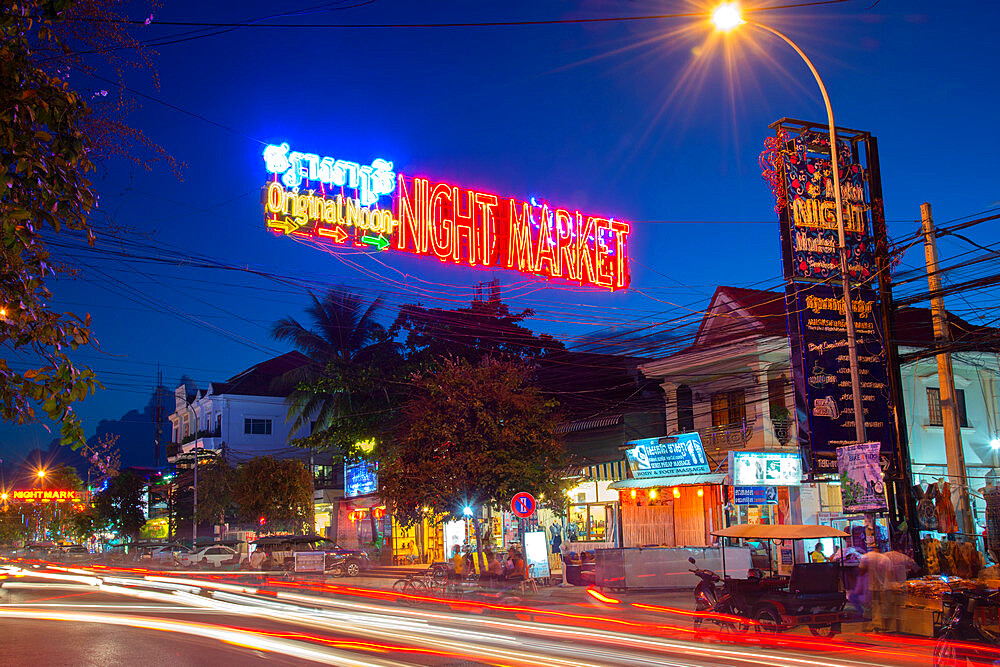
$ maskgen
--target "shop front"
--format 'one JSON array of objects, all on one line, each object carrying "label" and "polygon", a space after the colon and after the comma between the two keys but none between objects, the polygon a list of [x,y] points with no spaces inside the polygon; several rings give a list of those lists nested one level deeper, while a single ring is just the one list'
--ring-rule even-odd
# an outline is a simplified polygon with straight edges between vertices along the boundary
[{"label": "shop front", "polygon": [[563,538],[563,550],[584,551],[617,546],[619,537],[619,492],[609,487],[614,483],[621,480],[624,475],[616,475],[614,479],[597,479],[599,473],[593,468],[588,468],[590,474],[566,492],[568,503],[566,515],[566,526]]},{"label": "shop front", "polygon": [[617,492],[620,510],[620,547],[597,550],[596,584],[606,588],[670,588],[692,586],[697,582],[683,565],[691,556],[703,563],[721,562],[721,553],[711,533],[724,525],[722,492],[726,474],[710,471],[698,433],[639,440],[627,443],[626,458],[629,478],[609,484],[609,490]]}]

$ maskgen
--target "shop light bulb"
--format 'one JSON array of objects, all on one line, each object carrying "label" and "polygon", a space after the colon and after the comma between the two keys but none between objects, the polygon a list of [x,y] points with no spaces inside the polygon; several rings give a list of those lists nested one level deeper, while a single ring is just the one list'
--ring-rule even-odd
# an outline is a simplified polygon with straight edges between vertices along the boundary
[{"label": "shop light bulb", "polygon": [[990,446],[995,450],[1000,449],[1000,438],[993,438],[990,442]]},{"label": "shop light bulb", "polygon": [[680,491],[678,488],[674,488],[672,494],[675,499],[680,497]]},{"label": "shop light bulb", "polygon": [[650,492],[650,497],[651,499],[655,499],[657,496],[657,494],[656,489],[652,489]]},{"label": "shop light bulb", "polygon": [[463,510],[463,514],[468,517],[471,517],[473,513],[471,507],[466,506]]},{"label": "shop light bulb", "polygon": [[704,489],[701,487],[699,487],[697,491],[698,498],[699,497],[703,497],[704,495]]},{"label": "shop light bulb", "polygon": [[632,498],[635,498],[636,496],[636,490],[634,489],[632,489],[630,493]]}]

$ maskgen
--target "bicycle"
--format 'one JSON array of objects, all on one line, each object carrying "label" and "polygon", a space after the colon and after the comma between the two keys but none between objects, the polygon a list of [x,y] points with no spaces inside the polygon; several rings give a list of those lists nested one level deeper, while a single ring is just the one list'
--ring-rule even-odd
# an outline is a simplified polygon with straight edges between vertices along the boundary
[{"label": "bicycle", "polygon": [[393,583],[392,591],[409,595],[424,595],[434,592],[444,592],[446,587],[447,577],[442,575],[441,571],[437,568],[432,567],[425,571],[409,574]]}]

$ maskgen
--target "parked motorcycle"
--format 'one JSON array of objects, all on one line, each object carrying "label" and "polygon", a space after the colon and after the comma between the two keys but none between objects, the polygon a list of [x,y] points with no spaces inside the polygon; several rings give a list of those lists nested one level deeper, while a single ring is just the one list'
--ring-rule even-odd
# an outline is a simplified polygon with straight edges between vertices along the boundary
[{"label": "parked motorcycle", "polygon": [[985,665],[1000,665],[1000,635],[985,628],[976,622],[976,609],[981,606],[993,606],[996,600],[991,599],[1000,594],[987,592],[954,590],[945,595],[946,618],[937,634],[937,640],[934,649],[934,667],[951,667],[968,664]]},{"label": "parked motorcycle", "polygon": [[[717,625],[724,631],[732,631],[745,632],[750,628],[750,622],[739,618],[733,598],[726,589],[724,583],[721,590],[715,585],[723,580],[718,574],[710,570],[695,567],[689,570],[701,580],[694,588],[696,614],[693,625],[695,630],[700,629],[704,621],[708,620]],[[689,557],[688,561],[693,565],[697,564],[693,557]]]}]

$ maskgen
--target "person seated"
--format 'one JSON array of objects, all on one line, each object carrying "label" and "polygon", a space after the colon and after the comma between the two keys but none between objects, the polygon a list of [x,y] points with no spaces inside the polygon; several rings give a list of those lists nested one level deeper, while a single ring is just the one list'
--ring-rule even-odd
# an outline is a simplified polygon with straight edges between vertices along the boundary
[{"label": "person seated", "polygon": [[509,553],[508,558],[508,568],[506,574],[507,580],[522,580],[526,578],[527,574],[525,561],[517,548],[512,548]]},{"label": "person seated", "polygon": [[404,557],[411,565],[416,563],[419,559],[419,555],[413,541],[410,541],[407,546],[407,550],[404,554]]},{"label": "person seated", "polygon": [[816,563],[822,563],[827,561],[827,558],[824,552],[824,548],[822,542],[817,542],[814,549],[810,554],[810,558],[811,562]]},{"label": "person seated", "polygon": [[486,569],[485,573],[481,575],[481,581],[485,584],[491,586],[496,585],[497,582],[503,579],[503,567],[497,558],[495,554],[491,549],[487,549],[484,553],[485,563]]}]

